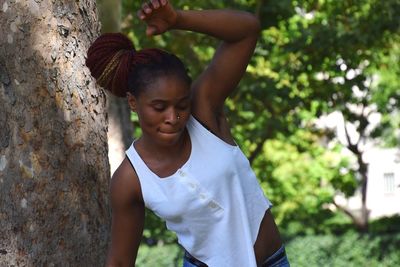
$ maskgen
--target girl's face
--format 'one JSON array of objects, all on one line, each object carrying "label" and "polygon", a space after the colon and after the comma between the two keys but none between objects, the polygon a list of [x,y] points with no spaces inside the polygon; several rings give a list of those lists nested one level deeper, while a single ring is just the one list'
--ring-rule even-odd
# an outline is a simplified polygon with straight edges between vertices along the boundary
[{"label": "girl's face", "polygon": [[177,143],[185,129],[185,127],[191,113],[191,95],[190,86],[181,79],[172,75],[159,76],[149,87],[144,89],[138,97],[128,94],[128,102],[132,110],[138,114],[139,122],[143,134],[143,138],[150,140],[156,144],[164,146],[173,145]]}]

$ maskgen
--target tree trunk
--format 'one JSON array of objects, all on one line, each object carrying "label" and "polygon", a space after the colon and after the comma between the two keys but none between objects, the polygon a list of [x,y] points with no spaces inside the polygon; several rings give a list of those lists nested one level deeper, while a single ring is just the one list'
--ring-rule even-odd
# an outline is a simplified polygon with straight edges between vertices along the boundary
[{"label": "tree trunk", "polygon": [[369,224],[369,209],[368,211],[366,200],[367,202],[367,196],[368,174],[368,164],[365,163],[362,158],[362,153],[356,154],[358,162],[359,166],[358,171],[361,177],[361,206],[360,219],[360,223],[358,227],[361,232],[368,232]]},{"label": "tree trunk", "polygon": [[130,118],[131,111],[125,98],[120,98],[107,93],[107,109],[109,122],[107,135],[108,137],[108,150],[109,148],[108,156],[110,165],[110,169],[111,175],[121,163],[125,156],[125,151],[129,146],[132,142],[133,134],[133,124]]},{"label": "tree trunk", "polygon": [[343,115],[344,129],[347,142],[347,147],[354,155],[357,159],[358,167],[358,174],[360,175],[361,205],[359,214],[353,214],[349,211],[345,212],[353,221],[357,229],[361,232],[367,232],[369,225],[369,211],[366,204],[367,196],[368,172],[368,164],[363,161],[363,152],[359,148],[360,143],[363,138],[366,128],[366,126],[359,129],[360,138],[356,143],[352,143],[348,129],[346,125],[346,120]]},{"label": "tree trunk", "polygon": [[99,19],[101,23],[102,32],[118,32],[120,31],[121,21],[121,17],[122,9],[121,0],[97,0],[99,13]]},{"label": "tree trunk", "polygon": [[110,216],[108,200],[109,169],[107,154],[105,95],[95,84],[85,65],[85,56],[89,45],[99,33],[99,25],[97,21],[95,1],[91,0],[72,1],[40,0],[15,1],[11,0],[0,0],[0,185],[0,266],[101,266],[104,262],[108,240]]},{"label": "tree trunk", "polygon": [[[125,151],[129,146],[131,144],[134,131],[133,125],[130,119],[130,115],[131,111],[125,98],[120,98],[107,93],[107,109],[109,121],[108,122],[108,147],[109,151],[108,154],[110,165],[110,171],[113,173],[125,157]],[[121,24],[121,0],[98,0],[99,17],[102,26],[101,29],[102,32],[119,32]]]}]

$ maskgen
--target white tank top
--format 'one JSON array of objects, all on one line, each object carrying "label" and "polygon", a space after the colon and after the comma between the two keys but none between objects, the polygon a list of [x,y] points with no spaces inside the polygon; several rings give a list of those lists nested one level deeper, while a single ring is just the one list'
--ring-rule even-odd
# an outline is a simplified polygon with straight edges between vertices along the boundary
[{"label": "white tank top", "polygon": [[186,163],[171,176],[160,178],[148,168],[137,152],[132,144],[126,153],[136,172],[140,181],[143,198],[146,206],[166,221],[167,228],[177,233],[178,241],[192,256],[212,267],[231,266],[249,267],[256,266],[255,256],[253,246],[256,240],[261,222],[265,212],[271,205],[261,189],[254,173],[251,168],[248,160],[242,152],[239,147],[228,144],[209,131],[191,115],[187,125],[191,143],[191,153]]}]

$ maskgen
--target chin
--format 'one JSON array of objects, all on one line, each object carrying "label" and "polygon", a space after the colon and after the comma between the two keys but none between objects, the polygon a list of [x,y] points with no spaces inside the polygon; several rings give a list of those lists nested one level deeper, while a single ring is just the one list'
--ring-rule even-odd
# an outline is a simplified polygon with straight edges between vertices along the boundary
[{"label": "chin", "polygon": [[160,136],[159,142],[160,144],[170,146],[175,144],[179,141],[182,136],[182,131],[174,133],[165,133],[159,132],[159,136]]}]

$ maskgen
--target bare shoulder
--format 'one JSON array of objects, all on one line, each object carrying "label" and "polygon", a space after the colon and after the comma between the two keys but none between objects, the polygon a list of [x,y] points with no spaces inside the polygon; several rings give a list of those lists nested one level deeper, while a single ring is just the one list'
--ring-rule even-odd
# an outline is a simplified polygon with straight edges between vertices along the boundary
[{"label": "bare shoulder", "polygon": [[143,231],[145,212],[141,189],[138,177],[134,169],[126,157],[115,172],[111,181],[110,192],[111,192],[112,214],[111,243],[108,254],[106,266],[133,266],[134,264]]},{"label": "bare shoulder", "polygon": [[112,177],[110,188],[111,198],[113,204],[122,204],[143,203],[143,199],[139,179],[136,172],[130,162],[126,157],[115,172]]}]

